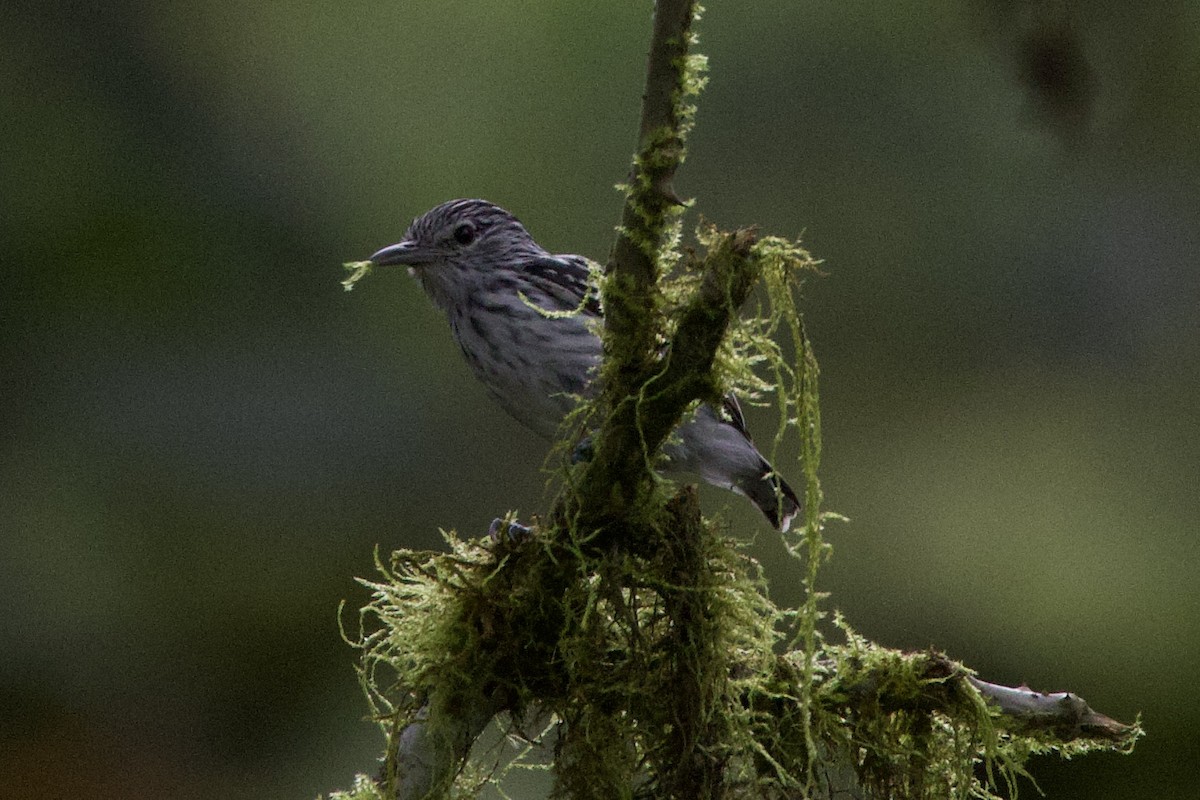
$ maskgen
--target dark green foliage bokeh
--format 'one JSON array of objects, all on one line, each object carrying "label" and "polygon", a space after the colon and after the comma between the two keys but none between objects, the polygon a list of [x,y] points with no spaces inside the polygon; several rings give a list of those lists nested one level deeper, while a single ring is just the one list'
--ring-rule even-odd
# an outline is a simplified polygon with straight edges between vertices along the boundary
[{"label": "dark green foliage bokeh", "polygon": [[[439,524],[472,536],[509,508],[543,508],[542,445],[506,418],[469,376],[443,322],[407,277],[380,271],[346,295],[340,265],[397,239],[412,216],[451,196],[483,196],[514,210],[547,248],[605,256],[636,129],[649,3],[426,3],[7,3],[0,11],[0,487],[0,796],[297,798],[349,785],[354,771],[372,771],[380,747],[335,623],[336,602],[366,600],[351,577],[372,573],[372,547],[440,547]],[[1057,117],[1030,72],[1030,38],[1013,3],[712,3],[700,29],[712,69],[678,187],[712,221],[804,238],[829,275],[808,283],[808,327],[821,360],[827,506],[854,520],[827,533],[836,551],[822,584],[858,631],[891,647],[939,646],[994,680],[1078,691],[1098,709],[1126,721],[1142,710],[1149,734],[1134,755],[1034,765],[1051,798],[1189,797],[1193,792],[1200,712],[1190,681],[1200,649],[1200,275],[1200,13],[1183,0],[1113,7],[1075,2],[1067,52],[1087,58],[1087,88]],[[755,544],[780,602],[799,602],[795,569],[769,534]],[[765,534],[752,508],[722,493],[705,493],[707,509]],[[765,435],[775,421],[766,411],[750,419]]]}]

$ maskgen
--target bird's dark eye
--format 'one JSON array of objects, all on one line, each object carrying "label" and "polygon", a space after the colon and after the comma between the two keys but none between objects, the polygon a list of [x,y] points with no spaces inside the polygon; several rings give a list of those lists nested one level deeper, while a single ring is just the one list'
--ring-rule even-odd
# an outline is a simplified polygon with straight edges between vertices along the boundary
[{"label": "bird's dark eye", "polygon": [[476,229],[472,224],[463,222],[456,226],[453,232],[453,237],[458,244],[462,245],[469,245],[476,239]]}]

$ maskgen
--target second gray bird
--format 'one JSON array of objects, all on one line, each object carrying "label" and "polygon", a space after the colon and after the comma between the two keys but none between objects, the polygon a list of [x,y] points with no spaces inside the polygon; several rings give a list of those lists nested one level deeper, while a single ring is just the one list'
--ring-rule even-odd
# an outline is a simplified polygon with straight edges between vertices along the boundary
[{"label": "second gray bird", "polygon": [[[473,371],[506,411],[542,437],[553,441],[561,421],[587,389],[601,357],[601,343],[596,331],[602,314],[586,259],[578,255],[553,255],[538,245],[519,221],[507,211],[482,199],[462,199],[445,202],[413,220],[400,242],[377,251],[369,260],[377,265],[405,265],[447,316],[454,336]],[[800,508],[796,495],[753,445],[736,399],[730,394],[720,408],[703,404],[663,449],[668,471],[696,474],[709,483],[746,495],[777,529],[786,531]],[[555,318],[538,311],[577,312]]]}]

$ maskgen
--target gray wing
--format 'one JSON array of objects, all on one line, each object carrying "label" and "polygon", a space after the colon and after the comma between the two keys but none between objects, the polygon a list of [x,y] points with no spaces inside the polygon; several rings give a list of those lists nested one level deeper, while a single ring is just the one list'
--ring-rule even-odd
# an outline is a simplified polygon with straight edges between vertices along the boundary
[{"label": "gray wing", "polygon": [[546,298],[553,302],[557,310],[582,309],[583,313],[596,317],[602,314],[598,291],[592,280],[592,272],[585,258],[575,255],[547,255],[530,259],[523,264],[526,277]]}]

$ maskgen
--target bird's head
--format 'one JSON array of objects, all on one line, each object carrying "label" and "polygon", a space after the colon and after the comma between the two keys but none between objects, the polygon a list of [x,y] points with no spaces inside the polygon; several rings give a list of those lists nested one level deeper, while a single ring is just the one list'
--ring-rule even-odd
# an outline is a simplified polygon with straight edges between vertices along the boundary
[{"label": "bird's head", "polygon": [[509,212],[485,200],[473,199],[458,199],[441,204],[414,219],[399,242],[379,250],[369,258],[377,266],[405,265],[411,275],[418,278],[435,302],[444,306],[462,301],[482,279],[499,268],[511,268],[526,258],[544,255],[545,251],[535,242],[521,223]]},{"label": "bird's head", "polygon": [[514,252],[518,255],[525,251],[544,252],[538,247],[524,227],[511,213],[487,201],[476,199],[460,199],[446,202],[415,218],[408,227],[401,241],[377,251],[369,260],[378,266],[402,265],[418,269],[480,259],[488,260]]}]

